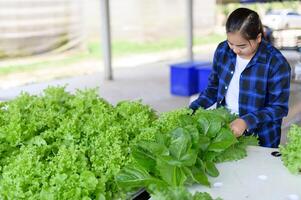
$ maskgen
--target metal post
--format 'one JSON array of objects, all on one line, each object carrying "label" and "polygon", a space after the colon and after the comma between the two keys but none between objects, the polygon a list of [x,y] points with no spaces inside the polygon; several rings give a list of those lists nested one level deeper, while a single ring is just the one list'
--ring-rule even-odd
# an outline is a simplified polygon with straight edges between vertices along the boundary
[{"label": "metal post", "polygon": [[193,53],[193,0],[187,0],[187,33],[187,53],[188,59],[189,61],[193,61],[194,58]]},{"label": "metal post", "polygon": [[111,41],[110,22],[110,13],[109,8],[110,10],[109,1],[110,0],[100,0],[101,14],[102,29],[101,31],[102,45],[103,51],[104,67],[105,79],[108,80],[113,80],[112,64],[111,59]]}]

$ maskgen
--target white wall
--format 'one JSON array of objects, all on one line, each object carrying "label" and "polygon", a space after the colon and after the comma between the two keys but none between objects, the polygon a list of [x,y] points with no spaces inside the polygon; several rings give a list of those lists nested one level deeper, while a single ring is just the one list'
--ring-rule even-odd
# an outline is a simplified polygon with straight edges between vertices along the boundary
[{"label": "white wall", "polygon": [[[128,39],[131,40],[154,40],[160,38],[179,36],[185,36],[186,18],[186,0],[110,0],[112,33],[113,39],[118,40]],[[211,31],[215,24],[215,8],[216,4],[214,0],[194,0],[194,18],[195,34],[197,35]],[[89,37],[99,37],[100,25],[99,0],[84,0],[84,13],[85,31]]]}]

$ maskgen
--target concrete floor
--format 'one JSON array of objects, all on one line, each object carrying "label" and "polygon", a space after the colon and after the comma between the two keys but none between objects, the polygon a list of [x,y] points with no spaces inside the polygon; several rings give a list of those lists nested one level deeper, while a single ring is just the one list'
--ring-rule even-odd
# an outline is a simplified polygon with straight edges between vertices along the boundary
[{"label": "concrete floor", "polygon": [[[148,64],[142,66],[125,68],[119,68],[114,70],[114,81],[103,81],[103,73],[99,72],[92,75],[88,75],[34,84],[4,90],[0,90],[0,100],[7,100],[15,98],[22,91],[26,91],[32,94],[40,94],[47,86],[67,85],[66,89],[71,92],[75,91],[77,89],[93,88],[98,87],[100,95],[111,103],[115,104],[120,101],[125,100],[132,100],[141,99],[143,103],[148,104],[159,112],[163,112],[188,106],[190,101],[190,97],[184,97],[174,96],[170,94],[169,71],[169,65],[172,63],[177,63],[183,61],[184,59],[180,60],[164,61],[156,63]],[[290,125],[294,123],[301,125],[301,83],[291,82],[291,92],[289,104],[290,108],[288,116],[284,119],[283,126],[283,137],[282,142],[286,141],[285,133],[286,133]],[[299,54],[283,52],[293,65],[299,58]],[[209,55],[204,55],[202,60],[208,60]]]}]

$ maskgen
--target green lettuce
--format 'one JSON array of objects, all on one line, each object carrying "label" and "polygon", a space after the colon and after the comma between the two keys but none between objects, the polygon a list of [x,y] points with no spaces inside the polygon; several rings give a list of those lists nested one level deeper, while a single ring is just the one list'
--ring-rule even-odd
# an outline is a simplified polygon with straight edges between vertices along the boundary
[{"label": "green lettuce", "polygon": [[284,164],[289,170],[292,174],[297,174],[301,172],[301,127],[300,127],[296,125],[292,125],[287,135],[288,139],[288,143],[284,146],[285,145],[280,145],[279,150],[280,148],[280,152],[282,155],[281,157]]}]

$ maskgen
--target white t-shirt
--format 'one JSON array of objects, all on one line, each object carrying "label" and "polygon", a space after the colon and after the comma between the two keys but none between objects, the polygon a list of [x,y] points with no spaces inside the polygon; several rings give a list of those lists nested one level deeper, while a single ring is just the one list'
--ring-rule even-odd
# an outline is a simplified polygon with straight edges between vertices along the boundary
[{"label": "white t-shirt", "polygon": [[244,59],[238,56],[236,57],[236,61],[235,72],[231,71],[231,73],[234,73],[227,90],[225,98],[226,107],[233,113],[239,114],[239,106],[238,102],[239,98],[239,88],[240,76],[243,71],[246,67],[250,60],[251,59]]}]

